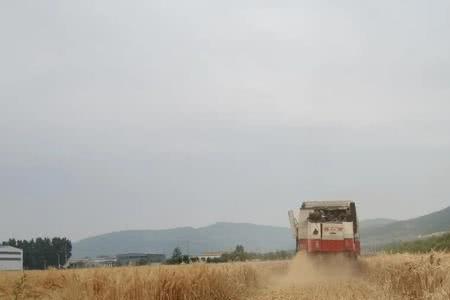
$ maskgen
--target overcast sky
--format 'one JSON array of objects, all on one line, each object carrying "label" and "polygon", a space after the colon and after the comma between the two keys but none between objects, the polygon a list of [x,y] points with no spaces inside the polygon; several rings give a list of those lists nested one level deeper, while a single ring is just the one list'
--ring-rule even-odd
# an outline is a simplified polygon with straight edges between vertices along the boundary
[{"label": "overcast sky", "polygon": [[380,217],[403,219],[424,214],[450,206],[450,1],[266,1],[257,0],[221,1],[114,1],[106,0],[72,1],[0,1],[0,239],[63,235],[75,240],[109,231],[207,225],[219,221],[226,221],[288,226],[287,211],[308,199],[352,199],[357,201],[361,219]]}]

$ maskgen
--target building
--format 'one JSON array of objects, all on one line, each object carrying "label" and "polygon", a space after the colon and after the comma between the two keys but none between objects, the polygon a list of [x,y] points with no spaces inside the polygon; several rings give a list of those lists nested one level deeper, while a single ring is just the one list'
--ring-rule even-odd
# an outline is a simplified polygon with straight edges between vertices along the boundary
[{"label": "building", "polygon": [[116,257],[106,256],[101,256],[94,258],[90,258],[76,259],[70,258],[66,267],[69,268],[84,268],[103,267],[111,267],[116,266],[117,262],[117,261]]},{"label": "building", "polygon": [[118,266],[119,265],[123,265],[121,266],[130,265],[139,265],[152,264],[165,262],[166,258],[164,254],[156,254],[134,253],[127,253],[125,254],[118,254],[116,257]]},{"label": "building", "polygon": [[224,252],[206,252],[201,255],[198,256],[198,258],[200,262],[205,262],[209,260],[207,259],[217,259],[221,257]]},{"label": "building", "polygon": [[117,263],[117,258],[112,256],[98,256],[92,260],[94,264],[95,264],[102,267],[112,267],[116,265]]},{"label": "building", "polygon": [[141,265],[156,264],[164,262],[166,258],[164,254],[157,254],[135,253],[128,253],[124,254],[120,254],[116,256],[99,256],[95,258],[86,258],[78,259],[70,258],[66,266],[64,267],[71,268],[84,268],[107,267],[123,266],[136,265]]},{"label": "building", "polygon": [[0,270],[23,270],[23,252],[21,249],[10,246],[0,246]]},{"label": "building", "polygon": [[84,268],[93,267],[95,266],[90,263],[90,259],[87,258],[79,259],[70,258],[68,261],[66,266],[64,267],[67,268]]}]

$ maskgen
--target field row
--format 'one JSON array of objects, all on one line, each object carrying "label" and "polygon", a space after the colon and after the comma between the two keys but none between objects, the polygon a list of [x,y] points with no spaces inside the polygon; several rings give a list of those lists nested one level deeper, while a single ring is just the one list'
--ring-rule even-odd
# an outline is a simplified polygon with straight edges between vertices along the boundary
[{"label": "field row", "polygon": [[344,259],[310,259],[300,255],[291,261],[183,265],[179,266],[105,268],[98,269],[9,272],[0,273],[0,299],[131,299],[185,300],[192,299],[201,300],[252,299],[256,300],[283,299],[441,299],[450,299],[450,255],[436,253],[429,255],[380,255],[361,258],[357,263]]}]

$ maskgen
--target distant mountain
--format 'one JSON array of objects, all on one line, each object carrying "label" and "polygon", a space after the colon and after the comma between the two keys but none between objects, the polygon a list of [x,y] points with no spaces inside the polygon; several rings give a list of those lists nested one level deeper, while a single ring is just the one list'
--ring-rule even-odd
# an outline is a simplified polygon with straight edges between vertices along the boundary
[{"label": "distant mountain", "polygon": [[403,241],[408,241],[416,239],[424,235],[440,232],[450,231],[450,206],[444,209],[430,214],[415,218],[402,221],[393,222],[380,226],[374,226],[366,228],[361,227],[361,238],[364,246],[369,247],[383,245],[394,242]]},{"label": "distant mountain", "polygon": [[382,218],[377,218],[375,219],[369,219],[360,221],[360,229],[363,231],[370,229],[379,227],[392,223],[396,222],[397,220]]},{"label": "distant mountain", "polygon": [[[288,228],[242,223],[217,223],[209,226],[197,228],[188,227],[160,230],[134,230],[115,232],[92,237],[73,243],[73,257],[78,258],[89,256],[93,257],[101,255],[113,255],[130,252],[163,253],[170,256],[175,247],[180,247],[184,253],[196,255],[209,251],[222,251],[233,250],[237,244],[242,244],[248,251],[263,251],[286,250],[295,248],[295,243]],[[418,237],[438,232],[450,231],[450,207],[424,216],[403,221],[397,221],[389,219],[371,219],[360,222],[361,243],[364,249],[377,248],[393,242],[414,240]]]},{"label": "distant mountain", "polygon": [[217,223],[209,226],[197,228],[188,227],[160,230],[134,230],[115,232],[92,237],[81,240],[73,244],[73,257],[78,258],[87,257],[93,257],[101,255],[113,255],[130,252],[161,253],[170,255],[175,247],[180,247],[184,253],[198,255],[207,251],[214,251],[233,250],[237,244],[242,244],[248,251],[269,251],[291,249],[295,248],[295,243],[288,228],[242,223]]}]

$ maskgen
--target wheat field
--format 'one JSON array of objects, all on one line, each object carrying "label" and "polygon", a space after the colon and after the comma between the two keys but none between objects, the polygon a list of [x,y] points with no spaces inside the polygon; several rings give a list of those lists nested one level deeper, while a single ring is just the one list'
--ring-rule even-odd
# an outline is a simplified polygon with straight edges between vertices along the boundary
[{"label": "wheat field", "polygon": [[259,300],[277,299],[282,300],[307,299],[450,299],[450,254],[434,253],[426,255],[413,255],[403,254],[362,257],[356,262],[338,258],[324,260],[320,259],[312,260],[300,254],[291,261],[259,262],[216,264],[198,264],[190,265],[107,268],[74,270],[61,270],[10,272],[0,272],[0,299],[111,299],[206,300],[238,300],[242,299]]}]

